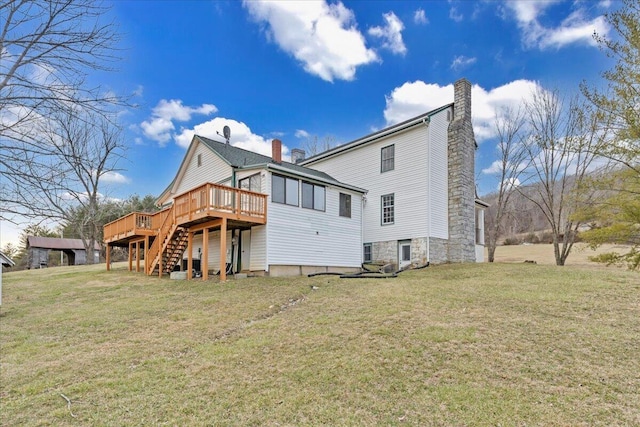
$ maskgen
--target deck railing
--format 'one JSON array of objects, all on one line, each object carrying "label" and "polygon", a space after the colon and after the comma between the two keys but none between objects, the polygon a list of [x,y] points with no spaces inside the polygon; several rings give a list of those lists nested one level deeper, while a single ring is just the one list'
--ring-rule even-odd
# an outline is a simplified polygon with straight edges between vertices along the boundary
[{"label": "deck railing", "polygon": [[154,214],[134,212],[105,225],[103,230],[105,242],[106,241],[116,240],[133,234],[141,234],[139,230],[150,231],[154,229],[154,217],[158,215],[158,213]]},{"label": "deck railing", "polygon": [[155,238],[148,251],[145,259],[149,259],[149,264],[146,266],[148,275],[150,275],[157,264],[159,260],[158,255],[161,248],[174,223],[174,208],[173,206],[168,209],[163,210],[157,214],[155,224],[157,227],[158,233],[156,238]]},{"label": "deck railing", "polygon": [[266,206],[267,196],[263,194],[218,184],[208,183],[174,197],[173,209],[166,209],[152,214],[136,212],[127,215],[109,223],[104,226],[104,242],[110,242],[137,235],[152,235],[157,236],[163,228],[167,229],[167,224],[182,224],[208,216],[242,220],[258,223],[266,223]]},{"label": "deck railing", "polygon": [[174,201],[176,221],[182,223],[205,216],[214,216],[242,219],[251,219],[257,222],[266,222],[266,195],[237,188],[212,183],[208,183],[177,196]]}]

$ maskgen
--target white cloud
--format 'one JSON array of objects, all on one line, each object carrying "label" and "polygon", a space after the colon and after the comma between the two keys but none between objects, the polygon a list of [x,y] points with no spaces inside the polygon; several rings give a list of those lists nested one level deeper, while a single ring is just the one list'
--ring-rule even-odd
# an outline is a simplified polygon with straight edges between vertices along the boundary
[{"label": "white cloud", "polygon": [[292,55],[302,63],[304,69],[309,73],[331,82],[335,79],[350,80],[355,79],[356,67],[378,61],[377,53],[365,46],[365,39],[357,27],[353,12],[340,2],[329,4],[325,1],[287,1],[273,2],[244,0],[243,4],[255,20],[267,23],[267,36],[286,52]]},{"label": "white cloud", "polygon": [[[487,91],[478,85],[472,86],[472,116],[476,140],[480,142],[495,136],[493,124],[496,113],[501,108],[510,106],[517,108],[524,100],[529,100],[534,92],[539,86],[536,82],[525,80],[517,80]],[[454,94],[453,84],[442,86],[435,84],[428,84],[422,81],[405,82],[402,86],[394,89],[391,94],[386,96],[386,107],[384,111],[384,116],[388,125],[392,125],[453,102]]]},{"label": "white cloud", "polygon": [[402,38],[402,30],[404,29],[404,25],[400,19],[392,12],[383,14],[386,24],[384,27],[377,26],[369,28],[368,33],[372,36],[380,38],[383,40],[382,47],[390,50],[394,53],[403,55],[406,54],[407,50]]},{"label": "white cloud", "polygon": [[608,34],[610,28],[603,16],[592,19],[587,18],[584,9],[579,8],[573,12],[555,28],[548,28],[541,24],[539,19],[548,8],[561,0],[516,0],[505,2],[502,11],[504,18],[513,15],[522,33],[522,41],[525,47],[542,49],[551,48],[558,49],[570,44],[585,44],[593,46],[598,45],[593,38],[593,32],[603,35]]},{"label": "white cloud", "polygon": [[[520,180],[517,178],[511,178],[507,179],[504,186],[506,190],[510,190],[516,187],[519,187],[521,184]],[[498,189],[499,191],[499,187],[498,185]]]},{"label": "white cloud", "polygon": [[297,138],[302,138],[304,139],[309,138],[310,134],[306,131],[301,129],[297,129],[299,130],[296,130],[295,135]]},{"label": "white cloud", "polygon": [[464,18],[464,17],[458,10],[456,6],[452,6],[450,9],[449,14],[450,19],[451,19],[456,22],[461,22]]},{"label": "white cloud", "polygon": [[113,171],[109,171],[104,173],[101,175],[101,180],[106,183],[126,184],[130,182],[130,179],[127,177],[118,172]]},{"label": "white cloud", "polygon": [[216,112],[217,108],[211,104],[203,104],[199,107],[194,107],[184,106],[181,100],[169,100],[161,99],[157,106],[153,108],[151,118],[142,122],[140,126],[145,136],[164,145],[172,138],[172,132],[175,128],[174,121],[189,121],[194,114],[208,115]]},{"label": "white cloud", "polygon": [[590,21],[585,20],[579,11],[574,13],[564,20],[561,26],[555,29],[547,31],[545,35],[540,41],[540,47],[543,49],[548,47],[559,48],[572,43],[585,43],[592,46],[597,46],[597,43],[593,37],[594,32],[601,35],[607,34],[610,29],[603,15]]},{"label": "white cloud", "polygon": [[502,170],[502,164],[501,160],[495,160],[488,168],[482,169],[481,173],[491,175],[498,173]]},{"label": "white cloud", "polygon": [[429,21],[424,10],[421,7],[414,12],[414,23],[418,24],[419,25],[424,25],[429,24]]},{"label": "white cloud", "polygon": [[602,0],[598,3],[598,7],[602,8],[603,9],[607,9],[611,7],[612,3],[612,1],[610,0]]},{"label": "white cloud", "polygon": [[477,61],[477,57],[471,57],[471,58],[461,55],[455,57],[450,67],[452,69],[457,71],[468,66],[473,64]]},{"label": "white cloud", "polygon": [[138,85],[134,91],[133,91],[132,95],[136,97],[140,97],[142,96],[144,91],[144,87],[142,85]]},{"label": "white cloud", "polygon": [[[182,129],[180,133],[176,135],[174,139],[179,146],[186,148],[189,146],[194,135],[204,136],[222,142],[223,138],[217,134],[222,132],[222,130],[225,125],[230,127],[231,132],[230,143],[231,145],[271,157],[271,141],[259,135],[254,134],[251,130],[245,123],[230,119],[219,117],[213,119],[197,125],[189,129]],[[283,160],[289,150],[283,143]]]}]

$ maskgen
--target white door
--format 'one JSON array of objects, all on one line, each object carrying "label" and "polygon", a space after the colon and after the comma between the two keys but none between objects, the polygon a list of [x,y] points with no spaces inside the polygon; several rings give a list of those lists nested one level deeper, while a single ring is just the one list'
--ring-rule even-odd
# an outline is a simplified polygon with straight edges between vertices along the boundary
[{"label": "white door", "polygon": [[244,272],[244,270],[250,270],[250,259],[251,237],[251,230],[241,230],[241,268]]},{"label": "white door", "polygon": [[402,269],[407,266],[411,263],[411,241],[399,241],[398,246],[398,251],[399,269]]}]

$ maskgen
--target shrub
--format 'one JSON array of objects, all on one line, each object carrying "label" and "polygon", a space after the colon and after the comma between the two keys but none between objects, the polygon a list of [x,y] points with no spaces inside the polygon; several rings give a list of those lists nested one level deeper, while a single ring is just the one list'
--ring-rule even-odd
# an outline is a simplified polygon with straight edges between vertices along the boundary
[{"label": "shrub", "polygon": [[540,243],[540,239],[539,238],[535,233],[531,232],[524,237],[524,242],[535,244]]},{"label": "shrub", "polygon": [[539,243],[544,243],[549,244],[553,243],[553,234],[550,232],[543,232],[539,239]]},{"label": "shrub", "polygon": [[521,243],[519,239],[516,237],[508,237],[510,238],[506,238],[503,244],[506,246],[513,245],[518,245]]}]

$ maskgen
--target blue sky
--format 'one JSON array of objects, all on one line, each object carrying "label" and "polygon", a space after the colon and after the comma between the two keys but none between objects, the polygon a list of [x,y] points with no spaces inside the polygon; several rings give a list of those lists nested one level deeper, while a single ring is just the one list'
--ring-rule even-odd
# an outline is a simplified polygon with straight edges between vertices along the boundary
[{"label": "blue sky", "polygon": [[[194,132],[215,138],[225,125],[231,126],[231,144],[270,155],[270,140],[275,137],[282,139],[286,154],[310,137],[331,137],[341,144],[453,101],[452,82],[465,76],[473,85],[473,114],[478,144],[476,171],[480,195],[490,192],[498,185],[489,170],[497,155],[490,125],[497,107],[520,103],[536,86],[576,93],[580,83],[601,84],[600,73],[613,65],[593,42],[592,32],[613,36],[602,15],[618,6],[616,2],[606,1],[346,1],[263,2],[259,1],[121,1],[114,2],[110,18],[118,24],[122,33],[120,60],[114,65],[117,71],[95,77],[95,81],[114,91],[130,94],[137,107],[122,112],[127,150],[125,158],[118,163],[119,172],[105,176],[103,194],[121,199],[133,194],[158,196],[173,178]],[[11,233],[3,232],[2,245],[11,239]]]}]

